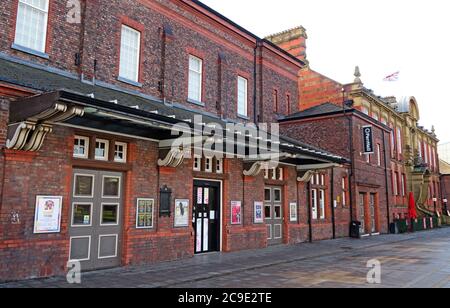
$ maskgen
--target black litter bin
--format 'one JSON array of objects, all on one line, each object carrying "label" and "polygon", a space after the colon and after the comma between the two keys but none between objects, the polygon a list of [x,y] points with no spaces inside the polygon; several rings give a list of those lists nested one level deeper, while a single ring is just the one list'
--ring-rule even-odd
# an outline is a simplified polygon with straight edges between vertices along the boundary
[{"label": "black litter bin", "polygon": [[350,237],[353,238],[360,238],[360,234],[361,222],[357,221],[353,221],[351,222],[350,231]]}]

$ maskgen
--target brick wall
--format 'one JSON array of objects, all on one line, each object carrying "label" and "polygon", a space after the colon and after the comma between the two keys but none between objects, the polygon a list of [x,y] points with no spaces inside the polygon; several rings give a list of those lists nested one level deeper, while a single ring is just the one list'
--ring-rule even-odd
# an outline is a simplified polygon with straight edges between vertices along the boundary
[{"label": "brick wall", "polygon": [[342,92],[343,85],[315,71],[308,67],[301,70],[299,77],[300,101],[300,110],[305,110],[312,107],[328,102],[342,106],[343,99]]},{"label": "brick wall", "polygon": [[[264,108],[261,112],[267,115],[264,120],[272,122],[272,107],[266,109],[265,103],[271,101],[273,88],[279,88],[281,97],[280,102],[284,105],[286,93],[290,93],[292,106],[298,106],[297,74],[300,68],[300,63],[294,63],[266,44],[259,47],[259,60],[256,66],[261,75],[258,80],[254,80],[254,51],[256,44],[255,38],[219,23],[216,17],[212,17],[193,9],[194,4],[187,4],[182,1],[111,0],[82,1],[82,24],[73,24],[66,21],[68,10],[65,0],[51,1],[49,16],[47,51],[50,59],[44,59],[11,49],[15,34],[15,22],[18,0],[4,0],[0,5],[0,23],[9,26],[1,27],[0,52],[75,74],[80,74],[84,79],[91,80],[95,77],[98,83],[111,85],[177,103],[189,108],[218,115],[239,121],[247,121],[237,116],[237,76],[248,78],[248,118],[253,121],[254,115],[253,101],[254,91],[254,83],[258,82],[256,95],[260,103],[258,108]],[[141,58],[139,70],[139,80],[141,87],[118,81],[121,25],[127,25],[141,32]],[[203,60],[202,102],[204,106],[187,102],[188,94],[188,60],[189,54],[199,57]],[[75,66],[75,53],[80,53],[82,63],[79,67]],[[161,92],[160,84],[164,84],[164,93]],[[97,18],[99,13],[103,18]],[[282,105],[282,110],[288,109]],[[266,92],[270,93],[266,99]]]},{"label": "brick wall", "polygon": [[[72,172],[70,159],[71,155],[69,143],[72,135],[71,130],[55,127],[54,133],[49,135],[41,151],[33,154],[22,153],[6,150],[2,150],[5,158],[4,168],[5,180],[3,185],[3,195],[1,201],[0,224],[2,228],[0,235],[0,274],[1,280],[47,276],[63,274],[68,257],[69,243],[68,238],[69,202]],[[35,204],[37,195],[63,195],[63,208],[61,228],[61,232],[57,234],[47,234],[37,235],[33,234]],[[13,222],[11,218],[11,213],[18,213],[19,221]]]},{"label": "brick wall", "polygon": [[[387,153],[390,153],[389,142],[389,133],[385,130],[374,124],[374,140],[375,146],[380,143],[381,149],[381,165],[378,167],[378,159],[376,153],[372,155],[370,163],[367,163],[365,155],[361,154],[363,147],[362,130],[362,126],[372,124],[371,122],[362,117],[353,116],[353,123],[354,171],[351,189],[353,193],[352,203],[354,208],[353,215],[353,219],[359,219],[360,214],[357,207],[359,200],[359,193],[376,194],[379,207],[377,225],[380,231],[384,233],[388,232],[388,221],[386,186],[386,177],[384,159],[383,135],[384,133],[387,148],[386,149]],[[335,116],[326,116],[309,119],[281,123],[280,132],[289,136],[324,149],[348,159],[351,158],[350,150],[349,130],[348,132],[349,123],[347,118],[341,115]],[[387,155],[388,159],[387,163],[388,183],[391,183],[391,167],[389,155]],[[389,186],[388,188],[389,197],[392,195]],[[341,228],[345,234],[345,226]],[[390,200],[390,205],[392,209],[392,200]],[[325,227],[328,231],[331,228]],[[325,233],[325,237],[330,234]]]}]

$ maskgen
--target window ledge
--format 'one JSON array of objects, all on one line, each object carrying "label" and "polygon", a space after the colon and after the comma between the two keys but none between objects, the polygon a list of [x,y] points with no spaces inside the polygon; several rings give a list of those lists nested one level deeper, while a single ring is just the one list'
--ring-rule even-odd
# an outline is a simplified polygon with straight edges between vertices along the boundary
[{"label": "window ledge", "polygon": [[191,99],[190,100],[188,97],[187,102],[198,106],[205,107],[205,103],[195,100]]},{"label": "window ledge", "polygon": [[31,48],[24,47],[13,43],[11,47],[12,49],[26,53],[32,55],[45,59],[49,59],[49,55],[45,53],[31,49]]},{"label": "window ledge", "polygon": [[132,85],[133,86],[141,88],[143,87],[142,83],[136,82],[119,76],[118,79],[118,81],[128,84]]},{"label": "window ledge", "polygon": [[243,115],[239,114],[238,115],[237,114],[238,118],[246,120],[248,120],[249,122],[250,118],[251,117]]}]

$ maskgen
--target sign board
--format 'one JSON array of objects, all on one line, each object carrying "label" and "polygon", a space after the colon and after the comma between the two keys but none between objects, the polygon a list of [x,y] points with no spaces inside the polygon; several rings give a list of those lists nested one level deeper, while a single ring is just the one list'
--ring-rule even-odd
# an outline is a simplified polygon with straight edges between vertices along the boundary
[{"label": "sign board", "polygon": [[374,152],[373,133],[373,126],[364,126],[362,127],[363,133],[363,145],[364,149],[363,150],[363,154],[373,154]]},{"label": "sign board", "polygon": [[34,232],[35,234],[56,233],[60,233],[61,220],[62,200],[62,196],[37,196],[36,199],[35,217]]}]

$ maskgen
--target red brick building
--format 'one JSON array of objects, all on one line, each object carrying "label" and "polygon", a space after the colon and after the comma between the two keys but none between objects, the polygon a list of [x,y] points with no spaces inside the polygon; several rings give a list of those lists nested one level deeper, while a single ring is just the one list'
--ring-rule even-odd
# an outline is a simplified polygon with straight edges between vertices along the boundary
[{"label": "red brick building", "polygon": [[[298,73],[306,64],[267,40],[259,38],[198,1],[178,0],[118,0],[80,1],[82,6],[69,8],[64,0],[5,0],[0,2],[0,134],[2,180],[0,184],[0,281],[65,274],[67,261],[79,261],[84,269],[144,264],[183,258],[210,251],[233,251],[347,236],[350,221],[349,186],[341,181],[347,177],[348,160],[341,156],[274,133],[264,136],[264,126],[252,133],[238,131],[230,124],[276,123],[280,117],[299,112]],[[279,165],[266,158],[223,157],[218,155],[228,151],[217,149],[211,154],[189,155],[209,140],[211,130],[223,132],[225,144],[230,144],[241,136],[247,152],[256,147],[251,142],[263,143],[277,149]],[[200,135],[200,145],[173,147],[172,127],[181,123],[183,128]]]},{"label": "red brick building", "polygon": [[[351,84],[342,84],[314,71],[307,65],[300,72],[299,82],[300,112],[287,117],[281,121],[282,127],[281,131],[293,138],[299,138],[314,145],[321,147],[350,159],[352,163],[351,191],[353,194],[352,201],[356,208],[352,219],[365,219],[365,232],[387,230],[387,223],[396,219],[409,218],[408,204],[410,191],[414,195],[420,215],[433,216],[442,211],[442,200],[439,186],[439,167],[437,161],[437,148],[438,140],[434,131],[428,131],[419,125],[420,115],[417,100],[413,97],[403,97],[398,100],[392,97],[384,98],[378,96],[364,86],[361,80],[361,73],[358,66],[355,71],[355,82]],[[303,26],[273,35],[266,38],[301,60],[306,60],[306,33]],[[370,155],[362,155],[362,130],[367,124],[375,129],[374,152]],[[372,213],[377,212],[375,222],[369,223],[366,213]],[[348,112],[344,112],[344,101],[352,105]]]}]

